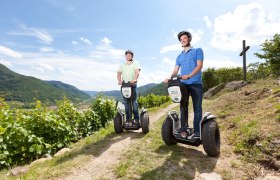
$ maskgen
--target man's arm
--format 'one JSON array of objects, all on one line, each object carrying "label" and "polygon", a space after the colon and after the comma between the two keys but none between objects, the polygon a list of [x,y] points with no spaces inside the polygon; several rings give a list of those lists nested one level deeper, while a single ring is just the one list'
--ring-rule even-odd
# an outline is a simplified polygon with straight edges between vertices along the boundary
[{"label": "man's arm", "polygon": [[[177,76],[178,72],[179,72],[180,66],[176,65],[174,68],[173,73],[172,71],[171,78],[172,78],[176,76]],[[168,83],[169,79],[165,79],[164,82],[164,83]]]},{"label": "man's arm", "polygon": [[122,78],[121,77],[122,73],[121,72],[117,72],[118,85],[121,85],[122,83]]},{"label": "man's arm", "polygon": [[190,73],[192,74],[183,75],[182,78],[184,79],[188,79],[192,77],[202,69],[203,65],[203,60],[197,60],[197,65],[195,69]]},{"label": "man's arm", "polygon": [[141,69],[136,69],[135,72],[135,79],[130,82],[133,84],[137,83],[140,73]]},{"label": "man's arm", "polygon": [[180,66],[178,66],[176,65],[172,73],[171,78],[172,78],[176,76],[177,76],[177,75],[179,71]]},{"label": "man's arm", "polygon": [[136,83],[138,79],[140,74],[141,69],[136,69],[135,73],[135,77]]}]

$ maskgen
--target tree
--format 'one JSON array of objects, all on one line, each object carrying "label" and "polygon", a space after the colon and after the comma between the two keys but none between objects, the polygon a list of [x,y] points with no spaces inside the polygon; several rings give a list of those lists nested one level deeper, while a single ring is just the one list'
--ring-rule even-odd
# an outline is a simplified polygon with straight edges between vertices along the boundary
[{"label": "tree", "polygon": [[248,75],[248,79],[253,80],[264,78],[268,77],[270,73],[270,70],[267,62],[259,63],[261,62],[256,62],[254,63],[250,63],[247,67]]},{"label": "tree", "polygon": [[255,54],[256,56],[262,59],[265,59],[268,64],[272,75],[275,76],[280,76],[280,33],[279,35],[278,33],[274,35],[273,39],[269,40],[265,40],[265,42],[260,46],[262,46],[261,50],[263,53],[264,54],[256,53]]},{"label": "tree", "polygon": [[219,84],[218,78],[217,77],[217,73],[215,69],[213,68],[209,68],[204,71],[203,71],[202,75],[203,85],[204,85],[203,87],[203,91],[205,92],[209,89]]}]

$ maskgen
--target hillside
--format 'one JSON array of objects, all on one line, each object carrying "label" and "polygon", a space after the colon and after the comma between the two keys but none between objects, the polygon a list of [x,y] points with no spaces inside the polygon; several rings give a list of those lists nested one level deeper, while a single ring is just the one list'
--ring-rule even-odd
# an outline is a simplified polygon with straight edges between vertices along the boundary
[{"label": "hillside", "polygon": [[155,86],[145,91],[144,92],[142,95],[145,96],[149,94],[162,95],[168,95],[167,89],[167,85],[163,83],[159,83],[161,84],[158,84]]},{"label": "hillside", "polygon": [[74,86],[67,84],[64,83],[60,81],[44,81],[47,83],[57,88],[62,89],[68,92],[72,96],[78,96],[82,99],[86,99],[90,98],[90,96],[77,88]]},{"label": "hillside", "polygon": [[[95,91],[83,91],[86,93],[92,97],[93,97],[99,94],[100,93],[101,93],[107,96],[112,97],[119,99],[123,98],[122,97],[120,90],[113,90],[111,91],[101,91],[103,92]],[[138,94],[143,95],[141,94],[145,94],[145,92],[150,90],[150,89],[155,87],[158,85],[154,83],[149,83],[151,84],[148,84],[138,87]]]},{"label": "hillside", "polygon": [[4,96],[5,100],[10,101],[17,101],[27,103],[34,102],[34,99],[38,99],[44,102],[53,102],[54,100],[58,100],[63,99],[64,96],[74,101],[77,101],[89,98],[90,97],[72,86],[59,82],[46,82],[36,78],[28,76],[21,75],[12,71],[0,63],[0,96]]},{"label": "hillside", "polygon": [[[105,129],[95,134],[72,145],[66,152],[52,158],[40,160],[32,164],[28,171],[22,178],[25,179],[62,179],[203,179],[207,178],[212,179],[261,179],[265,178],[269,179],[279,179],[280,175],[280,156],[279,152],[280,144],[280,134],[279,130],[280,124],[280,90],[278,81],[274,79],[265,79],[251,83],[244,87],[235,91],[229,91],[225,89],[210,99],[204,100],[203,107],[204,112],[209,111],[218,116],[217,120],[219,124],[221,133],[221,153],[219,157],[208,157],[203,150],[202,146],[196,147],[180,144],[169,146],[165,145],[161,138],[161,125],[168,111],[174,108],[178,110],[178,104],[173,104],[167,107],[162,107],[156,111],[150,113],[151,121],[152,125],[149,133],[145,135],[138,131],[128,132],[119,135],[115,135],[112,123]],[[6,177],[7,171],[2,171],[0,174],[2,178]],[[189,116],[193,117],[191,106]]]}]

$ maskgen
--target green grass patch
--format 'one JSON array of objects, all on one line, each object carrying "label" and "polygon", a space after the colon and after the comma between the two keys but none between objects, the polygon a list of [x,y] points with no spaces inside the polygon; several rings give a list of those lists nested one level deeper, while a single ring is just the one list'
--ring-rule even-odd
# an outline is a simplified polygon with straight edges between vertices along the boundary
[{"label": "green grass patch", "polygon": [[163,104],[162,103],[159,107],[157,106],[158,107],[153,107],[148,109],[150,113],[151,112],[156,112],[163,108],[164,108],[170,105],[171,103],[172,105],[172,101],[168,101],[170,102],[167,102]]}]

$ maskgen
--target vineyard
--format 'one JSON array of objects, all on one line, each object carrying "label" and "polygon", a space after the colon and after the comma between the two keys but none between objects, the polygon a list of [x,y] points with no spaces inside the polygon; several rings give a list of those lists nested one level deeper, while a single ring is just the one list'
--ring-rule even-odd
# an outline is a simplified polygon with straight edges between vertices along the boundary
[{"label": "vineyard", "polygon": [[142,107],[147,108],[158,107],[162,104],[167,103],[165,102],[170,102],[171,100],[169,96],[162,96],[151,94],[150,94],[146,96],[140,96],[138,100],[139,107],[142,108]]},{"label": "vineyard", "polygon": [[13,109],[2,99],[0,99],[0,162],[1,168],[24,164],[41,157],[46,154],[53,154],[62,148],[68,146],[71,142],[75,142],[84,137],[88,136],[102,127],[106,126],[107,122],[111,120],[115,114],[114,100],[104,97],[99,96],[94,100],[89,109],[83,112],[79,111],[70,100],[66,99],[56,102],[57,109],[51,110],[47,108],[39,101],[36,102],[36,107],[32,109]]},{"label": "vineyard", "polygon": [[[0,99],[0,162],[1,168],[8,167],[15,165],[21,165],[32,161],[41,157],[46,154],[54,154],[59,150],[70,145],[68,144],[75,142],[82,138],[90,135],[94,132],[105,126],[115,116],[115,103],[112,99],[102,96],[98,96],[92,103],[89,109],[82,111],[78,110],[76,106],[71,101],[66,98],[63,100],[56,102],[56,109],[50,109],[44,106],[40,101],[36,101],[36,106],[31,109],[13,109],[2,99]],[[169,96],[158,96],[150,93],[150,95],[138,98],[139,106],[147,108],[155,107],[170,101]]]}]

